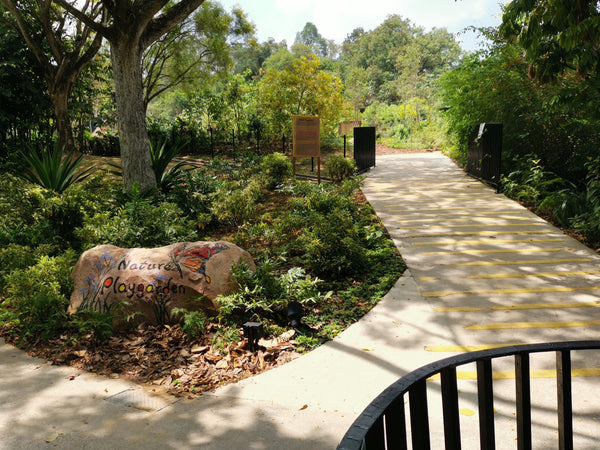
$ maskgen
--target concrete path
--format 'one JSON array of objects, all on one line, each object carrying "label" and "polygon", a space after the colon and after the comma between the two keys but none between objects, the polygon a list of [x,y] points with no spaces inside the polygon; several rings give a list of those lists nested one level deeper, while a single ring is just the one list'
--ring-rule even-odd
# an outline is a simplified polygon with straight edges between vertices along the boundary
[{"label": "concrete path", "polygon": [[[175,448],[180,449],[333,449],[358,414],[391,382],[426,363],[464,351],[492,345],[596,338],[600,323],[598,255],[569,238],[523,208],[469,177],[439,153],[381,156],[376,167],[368,174],[364,191],[391,234],[410,268],[377,307],[330,343],[282,367],[191,400],[160,397],[123,380],[102,378],[42,363],[4,344],[0,348],[0,449],[62,448],[67,449]],[[574,355],[576,406],[585,412],[576,419],[577,448],[597,448],[599,407],[597,391],[600,362],[586,355]],[[532,362],[534,373],[534,441],[537,448],[555,448],[553,412],[556,402],[551,378],[552,362],[544,358]],[[500,366],[493,369],[510,379],[498,380],[497,421],[498,448],[515,448],[514,383]],[[477,412],[474,385],[467,367],[461,377],[461,421],[466,448],[477,448]],[[442,439],[436,382],[431,382],[431,420],[435,439]]]}]

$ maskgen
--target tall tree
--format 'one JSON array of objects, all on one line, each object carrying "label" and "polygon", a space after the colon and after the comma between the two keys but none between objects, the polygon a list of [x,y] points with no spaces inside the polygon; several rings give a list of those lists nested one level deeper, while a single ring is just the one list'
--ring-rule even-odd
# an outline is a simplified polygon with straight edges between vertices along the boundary
[{"label": "tall tree", "polygon": [[505,7],[501,29],[504,36],[517,41],[525,50],[530,66],[530,75],[542,81],[549,81],[565,71],[573,71],[585,78],[596,77],[600,74],[600,7],[597,0],[571,0],[567,1],[539,0],[514,0]]},{"label": "tall tree", "polygon": [[182,0],[178,1],[160,0],[107,0],[103,2],[111,18],[107,24],[101,22],[81,8],[77,2],[71,3],[67,0],[54,0],[75,17],[108,40],[110,44],[116,95],[117,117],[121,150],[123,180],[126,189],[131,189],[136,183],[142,191],[156,186],[156,180],[152,167],[146,121],[142,75],[142,59],[145,51],[150,45],[179,24],[200,6],[205,0]]},{"label": "tall tree", "polygon": [[[72,17],[50,0],[35,0],[31,2],[22,2],[15,0],[0,0],[0,4],[10,13],[10,21],[19,31],[41,69],[53,104],[59,145],[64,148],[74,148],[73,135],[69,113],[69,102],[75,81],[86,64],[90,62],[101,46],[102,36],[95,32],[94,28]],[[106,22],[106,15],[101,3],[93,0],[88,0],[80,4],[81,11],[95,23],[104,26]]]},{"label": "tall tree", "polygon": [[230,49],[232,41],[253,35],[254,26],[249,23],[244,12],[238,8],[232,9],[232,14],[228,14],[219,3],[205,2],[194,15],[189,17],[158,40],[145,52],[143,60],[145,103],[146,105],[163,92],[179,85],[197,87],[200,82],[208,77],[226,69],[232,62]]},{"label": "tall tree", "polygon": [[315,55],[301,57],[279,70],[274,67],[267,68],[264,75],[258,83],[259,110],[269,119],[274,132],[289,134],[292,115],[319,115],[321,120],[321,129],[323,134],[333,133],[336,129],[345,107],[342,93],[343,87],[340,79],[320,69],[320,59]]},{"label": "tall tree", "polygon": [[294,44],[303,44],[309,47],[313,53],[320,57],[327,57],[328,53],[329,43],[318,31],[317,27],[311,22],[307,22],[304,27],[303,30],[297,33]]}]

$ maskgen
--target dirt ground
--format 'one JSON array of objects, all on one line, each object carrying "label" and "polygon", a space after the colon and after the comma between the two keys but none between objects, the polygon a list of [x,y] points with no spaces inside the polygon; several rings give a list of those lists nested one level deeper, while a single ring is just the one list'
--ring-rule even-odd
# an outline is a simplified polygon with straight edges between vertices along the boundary
[{"label": "dirt ground", "polygon": [[417,153],[426,153],[434,150],[414,149],[400,149],[388,147],[383,144],[376,144],[376,156],[396,154]]}]

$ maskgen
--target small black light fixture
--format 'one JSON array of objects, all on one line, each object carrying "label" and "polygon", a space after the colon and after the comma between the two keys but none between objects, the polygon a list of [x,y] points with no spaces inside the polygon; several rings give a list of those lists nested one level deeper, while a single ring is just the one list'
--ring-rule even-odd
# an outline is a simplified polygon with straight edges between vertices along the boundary
[{"label": "small black light fixture", "polygon": [[290,321],[292,327],[295,329],[301,324],[301,320],[304,314],[303,307],[301,303],[294,301],[288,304],[287,312],[287,316]]},{"label": "small black light fixture", "polygon": [[258,340],[264,336],[264,327],[262,323],[254,322],[247,322],[243,324],[243,330],[244,336],[248,341],[248,349],[252,352],[258,351]]}]

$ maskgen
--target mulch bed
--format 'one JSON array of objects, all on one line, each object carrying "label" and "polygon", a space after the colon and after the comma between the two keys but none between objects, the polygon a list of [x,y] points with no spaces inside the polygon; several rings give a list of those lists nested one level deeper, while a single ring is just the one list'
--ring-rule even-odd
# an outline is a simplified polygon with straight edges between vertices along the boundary
[{"label": "mulch bed", "polygon": [[295,349],[292,330],[273,340],[259,340],[259,348],[255,353],[247,350],[247,341],[240,335],[239,341],[224,348],[218,348],[212,343],[213,337],[218,330],[218,325],[209,325],[207,332],[198,339],[190,340],[178,325],[172,326],[166,325],[162,327],[152,326],[141,326],[131,332],[114,336],[105,344],[100,344],[90,335],[75,339],[67,334],[48,341],[36,341],[23,348],[15,337],[0,331],[6,341],[27,351],[29,355],[44,359],[55,365],[68,365],[77,369],[112,378],[122,378],[146,385],[153,390],[178,396],[194,397],[206,391],[253,376],[297,358],[301,355]]}]

